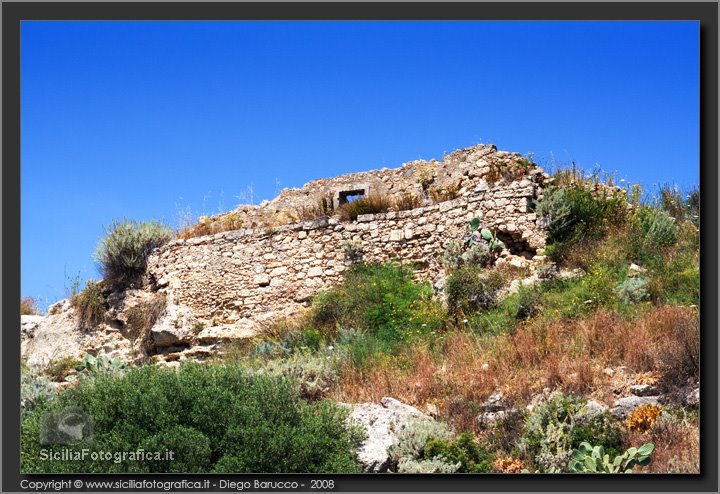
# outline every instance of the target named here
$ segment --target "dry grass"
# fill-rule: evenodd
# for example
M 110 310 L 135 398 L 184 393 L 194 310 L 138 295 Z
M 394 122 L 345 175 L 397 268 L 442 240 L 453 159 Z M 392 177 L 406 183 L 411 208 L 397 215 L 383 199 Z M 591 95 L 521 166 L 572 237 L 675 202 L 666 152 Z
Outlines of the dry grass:
M 36 299 L 30 296 L 21 298 L 20 307 L 20 315 L 38 315 L 39 313 L 38 307 L 38 303 Z
M 528 174 L 536 165 L 528 159 L 521 157 L 508 164 L 497 161 L 490 164 L 489 170 L 485 177 L 486 181 L 490 183 L 494 183 L 502 179 L 515 180 L 522 178 Z
M 388 197 L 381 195 L 371 195 L 343 204 L 337 209 L 341 220 L 348 221 L 355 221 L 359 215 L 381 213 L 389 211 L 393 206 L 392 202 Z
M 434 203 L 438 203 L 448 201 L 459 197 L 460 193 L 460 188 L 459 184 L 455 184 L 445 187 L 441 188 L 437 187 L 431 187 L 428 192 Z
M 167 302 L 165 294 L 156 293 L 152 298 L 137 305 L 129 309 L 127 315 L 127 322 L 125 328 L 125 336 L 132 341 L 134 350 L 136 351 L 147 352 L 150 345 L 150 331 L 160 317 L 165 311 L 167 306 Z
M 86 331 L 94 329 L 105 320 L 105 314 L 107 309 L 106 288 L 104 282 L 88 280 L 84 289 L 69 300 L 74 308 L 80 328 Z
M 428 403 L 436 403 L 444 419 L 463 431 L 473 431 L 479 405 L 495 390 L 502 390 L 510 403 L 524 403 L 547 387 L 581 395 L 589 395 L 606 402 L 612 402 L 611 378 L 602 371 L 609 366 L 625 365 L 632 372 L 659 371 L 663 381 L 670 384 L 684 381 L 697 370 L 692 366 L 695 358 L 694 346 L 699 330 L 696 310 L 677 307 L 660 307 L 628 320 L 610 311 L 600 310 L 583 320 L 544 322 L 540 319 L 527 321 L 512 334 L 478 338 L 466 331 L 451 331 L 440 339 L 432 350 L 422 343 L 410 345 L 405 355 L 379 358 L 363 370 L 348 368 L 344 370 L 336 398 L 342 401 L 378 401 L 384 396 L 391 396 L 422 408 Z
M 422 198 L 410 193 L 406 193 L 395 201 L 392 209 L 396 211 L 400 211 L 411 210 L 422 206 Z
M 651 463 L 646 467 L 636 469 L 640 473 L 700 473 L 700 441 L 699 420 L 697 416 L 686 416 L 681 418 L 674 417 L 657 420 L 650 431 L 646 432 L 637 431 L 629 433 L 626 439 L 626 444 L 637 446 L 651 441 L 655 446 Z
M 266 230 L 292 223 L 301 219 L 298 212 L 278 211 L 270 211 L 254 214 L 248 214 L 242 211 L 235 211 L 214 217 L 203 217 L 199 223 L 194 225 L 184 227 L 177 232 L 176 237 L 186 239 L 200 236 L 217 234 L 222 232 L 239 230 L 248 228 Z
M 327 216 L 332 216 L 334 213 L 334 207 L 332 197 L 321 197 L 313 206 L 304 206 L 297 209 L 295 215 L 300 220 L 311 220 Z

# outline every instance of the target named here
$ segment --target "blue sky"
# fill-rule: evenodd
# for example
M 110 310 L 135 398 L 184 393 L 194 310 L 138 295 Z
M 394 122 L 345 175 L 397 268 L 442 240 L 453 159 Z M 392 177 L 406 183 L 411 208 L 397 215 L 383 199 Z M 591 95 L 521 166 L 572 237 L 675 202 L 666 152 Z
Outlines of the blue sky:
M 533 153 L 540 164 L 575 162 L 585 169 L 600 167 L 652 190 L 655 184 L 673 182 L 686 189 L 699 181 L 699 26 L 694 22 L 23 22 L 21 30 L 21 295 L 33 295 L 45 305 L 63 297 L 70 278 L 79 274 L 82 280 L 99 277 L 92 255 L 105 227 L 113 218 L 162 219 L 174 226 L 184 218 L 230 210 L 238 204 L 273 198 L 283 187 L 299 187 L 311 179 L 395 165 L 414 159 L 442 158 L 443 153 L 480 143 L 493 143 L 503 150 Z

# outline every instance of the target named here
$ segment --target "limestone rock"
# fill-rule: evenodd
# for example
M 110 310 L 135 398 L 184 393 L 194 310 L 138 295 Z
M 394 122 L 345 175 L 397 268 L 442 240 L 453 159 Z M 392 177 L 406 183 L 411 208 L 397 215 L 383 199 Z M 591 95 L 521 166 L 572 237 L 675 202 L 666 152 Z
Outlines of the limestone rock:
M 53 315 L 43 316 L 21 316 L 21 354 L 28 366 L 40 372 L 53 362 L 70 357 L 81 357 L 83 353 L 83 343 L 84 337 L 79 327 L 73 310 L 68 304 L 59 312 Z
M 614 418 L 621 419 L 627 418 L 634 409 L 640 406 L 647 404 L 657 405 L 660 403 L 659 396 L 646 396 L 642 397 L 638 396 L 629 396 L 627 397 L 621 398 L 615 401 L 614 406 L 610 411 L 610 412 Z
M 389 466 L 389 460 L 388 449 L 396 440 L 398 432 L 404 429 L 412 420 L 434 420 L 429 416 L 423 413 L 416 408 L 389 397 L 384 397 L 379 404 L 371 403 L 349 404 L 344 405 L 351 408 L 351 412 L 348 418 L 349 423 L 358 424 L 364 427 L 367 433 L 367 437 L 361 444 L 358 451 L 358 458 L 366 472 L 386 472 Z
M 656 395 L 657 391 L 656 387 L 649 384 L 634 384 L 630 386 L 630 391 L 633 395 L 642 397 L 647 396 Z
M 193 335 L 193 331 L 199 322 L 195 319 L 190 309 L 183 306 L 171 305 L 167 307 L 165 314 L 160 317 L 150 331 L 150 338 L 154 347 L 167 347 L 189 342 Z

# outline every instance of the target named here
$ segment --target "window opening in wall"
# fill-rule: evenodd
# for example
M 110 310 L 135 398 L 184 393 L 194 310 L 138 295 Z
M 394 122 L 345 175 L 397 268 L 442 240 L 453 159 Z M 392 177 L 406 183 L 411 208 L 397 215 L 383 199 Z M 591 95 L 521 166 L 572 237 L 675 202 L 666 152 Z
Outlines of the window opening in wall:
M 339 201 L 340 205 L 353 202 L 354 201 L 365 197 L 365 190 L 353 190 L 351 191 L 344 191 L 339 193 Z

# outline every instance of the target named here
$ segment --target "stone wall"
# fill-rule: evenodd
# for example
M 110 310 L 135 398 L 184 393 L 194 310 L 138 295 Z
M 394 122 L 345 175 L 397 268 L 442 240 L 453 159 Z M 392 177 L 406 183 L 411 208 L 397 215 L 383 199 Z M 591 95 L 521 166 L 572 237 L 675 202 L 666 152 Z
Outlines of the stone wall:
M 297 312 L 319 291 L 338 283 L 348 265 L 344 244 L 351 240 L 361 247 L 364 261 L 381 262 L 395 259 L 407 263 L 416 263 L 418 277 L 434 280 L 442 273 L 440 258 L 447 241 L 461 239 L 471 218 L 480 217 L 482 226 L 492 228 L 508 247 L 501 253 L 501 262 L 528 263 L 544 245 L 544 235 L 532 210 L 533 201 L 540 196 L 548 176 L 535 166 L 520 177 L 508 177 L 489 183 L 486 179 L 488 167 L 477 147 L 464 150 L 464 160 L 436 171 L 436 180 L 454 176 L 461 183 L 458 198 L 409 210 L 358 216 L 357 221 L 342 221 L 337 217 L 324 217 L 272 228 L 244 229 L 200 237 L 174 240 L 151 255 L 148 265 L 149 280 L 159 289 L 167 292 L 171 303 L 188 306 L 197 318 L 212 324 L 255 324 Z M 372 175 L 364 173 L 352 180 L 323 185 L 322 194 L 351 189 L 358 183 L 372 184 Z M 474 162 L 466 159 L 474 154 Z

